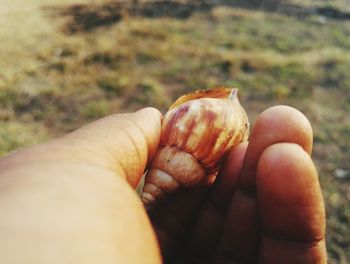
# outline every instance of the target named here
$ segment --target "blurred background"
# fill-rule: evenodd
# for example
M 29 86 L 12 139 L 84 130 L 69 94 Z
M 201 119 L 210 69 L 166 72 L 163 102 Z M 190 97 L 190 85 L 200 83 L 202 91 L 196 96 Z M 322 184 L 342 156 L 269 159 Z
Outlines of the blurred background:
M 301 110 L 311 121 L 314 130 L 315 142 L 313 157 L 317 164 L 327 208 L 329 263 L 350 263 L 350 44 L 350 0 L 164 0 L 160 1 L 148 0 L 0 0 L 0 156 L 17 149 L 62 135 L 98 118 L 111 113 L 133 111 L 145 106 L 154 106 L 164 112 L 169 104 L 180 95 L 195 89 L 220 86 L 239 87 L 242 104 L 247 108 L 252 124 L 258 113 L 270 106 L 278 104 L 286 104 Z

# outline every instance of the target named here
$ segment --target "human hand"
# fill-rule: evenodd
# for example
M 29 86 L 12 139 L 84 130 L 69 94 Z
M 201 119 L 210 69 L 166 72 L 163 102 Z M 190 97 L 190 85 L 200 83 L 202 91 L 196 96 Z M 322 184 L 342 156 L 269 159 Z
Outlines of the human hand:
M 152 159 L 158 147 L 160 134 L 161 115 L 156 109 L 147 108 L 132 114 L 120 114 L 108 116 L 56 140 L 24 150 L 16 152 L 0 160 L 0 263 L 71 264 L 101 263 L 154 264 L 162 262 L 154 233 L 142 204 L 134 190 L 144 171 L 147 161 Z
M 296 110 L 285 106 L 277 106 L 264 111 L 257 119 L 252 132 L 249 143 L 243 143 L 237 146 L 226 159 L 214 185 L 205 183 L 190 190 L 184 190 L 159 203 L 156 207 L 149 210 L 150 217 L 160 242 L 165 259 L 170 263 L 326 263 L 325 234 L 325 214 L 323 201 L 316 170 L 310 156 L 312 148 L 312 129 L 306 117 Z
M 0 161 L 0 234 L 0 263 L 13 263 L 160 263 L 160 257 L 154 233 L 140 201 L 130 187 L 135 187 L 142 175 L 147 162 L 151 160 L 159 144 L 160 130 L 160 114 L 153 109 L 145 109 L 134 114 L 115 115 L 100 120 L 57 140 L 10 155 Z M 259 117 L 253 130 L 249 146 L 241 145 L 234 149 L 226 161 L 214 186 L 203 184 L 191 190 L 184 190 L 165 200 L 149 212 L 164 256 L 185 261 L 194 260 L 204 262 L 211 257 L 214 263 L 306 263 L 325 263 L 326 257 L 324 242 L 324 208 L 316 172 L 307 153 L 311 153 L 312 135 L 310 125 L 304 116 L 295 110 L 285 107 L 275 107 L 266 111 Z M 245 161 L 242 169 L 242 160 L 245 155 Z

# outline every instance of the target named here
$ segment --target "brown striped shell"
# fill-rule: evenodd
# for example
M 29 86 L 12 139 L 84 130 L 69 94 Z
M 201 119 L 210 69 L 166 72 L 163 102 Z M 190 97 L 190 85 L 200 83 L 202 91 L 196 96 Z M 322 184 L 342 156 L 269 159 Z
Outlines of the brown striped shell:
M 247 138 L 248 134 L 248 120 L 245 112 L 239 102 L 237 95 L 237 89 L 233 88 L 219 88 L 208 91 L 201 90 L 181 97 L 172 105 L 164 117 L 162 124 L 162 132 L 160 146 L 156 155 L 148 170 L 145 179 L 145 183 L 141 197 L 144 203 L 149 203 L 164 195 L 177 189 L 182 186 L 187 187 L 192 186 L 198 183 L 208 175 L 213 173 L 219 169 L 220 165 L 228 152 L 237 144 Z

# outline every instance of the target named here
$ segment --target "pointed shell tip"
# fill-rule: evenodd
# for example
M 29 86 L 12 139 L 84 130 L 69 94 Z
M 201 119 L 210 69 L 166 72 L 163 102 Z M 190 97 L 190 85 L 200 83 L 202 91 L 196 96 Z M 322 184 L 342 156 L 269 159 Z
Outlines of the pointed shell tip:
M 231 91 L 229 96 L 229 100 L 233 101 L 234 100 L 238 98 L 238 88 L 231 88 Z

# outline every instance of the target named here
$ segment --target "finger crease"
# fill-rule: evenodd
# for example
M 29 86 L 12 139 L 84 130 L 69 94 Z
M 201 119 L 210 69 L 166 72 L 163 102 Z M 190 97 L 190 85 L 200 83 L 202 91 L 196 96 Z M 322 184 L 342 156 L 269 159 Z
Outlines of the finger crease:
M 134 140 L 125 129 L 121 127 L 120 130 L 129 140 L 136 152 L 136 155 L 138 160 L 138 164 L 141 164 L 142 160 L 141 158 L 141 154 L 139 148 L 137 146 L 135 141 Z M 126 177 L 128 177 L 128 174 L 126 169 L 123 163 L 116 157 L 116 159 L 115 159 L 117 163 L 121 169 L 125 176 Z
M 132 123 L 137 129 L 141 134 L 146 144 L 146 145 L 147 155 L 149 151 L 148 152 L 149 143 L 146 136 L 145 135 L 144 131 L 141 128 L 134 120 L 130 118 L 131 119 L 129 119 Z
M 130 134 L 122 128 L 121 129 L 121 130 L 126 136 L 129 140 L 134 148 L 135 149 L 138 160 L 138 164 L 142 164 L 142 155 L 139 148 L 136 143 L 132 136 L 128 135 Z M 144 135 L 142 133 L 142 135 L 144 139 Z
M 117 166 L 118 166 L 122 173 L 124 178 L 127 179 L 128 175 L 126 170 L 122 163 L 123 162 L 120 162 L 117 158 L 116 162 Z
M 324 236 L 319 237 L 309 241 L 305 241 L 296 239 L 289 239 L 281 238 L 277 236 L 271 235 L 265 232 L 263 232 L 263 237 L 267 239 L 268 240 L 276 241 L 280 243 L 282 242 L 283 243 L 300 248 L 311 248 L 317 246 L 320 242 L 324 240 Z

